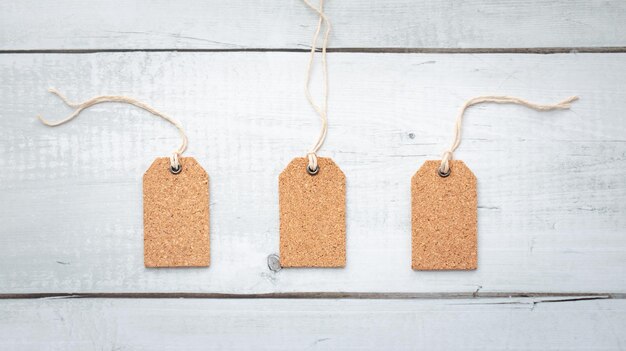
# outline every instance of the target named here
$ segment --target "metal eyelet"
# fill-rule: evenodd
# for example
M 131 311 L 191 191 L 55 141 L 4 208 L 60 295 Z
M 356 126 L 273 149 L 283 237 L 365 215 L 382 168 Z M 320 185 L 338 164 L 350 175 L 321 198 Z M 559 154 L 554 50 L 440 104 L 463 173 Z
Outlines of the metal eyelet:
M 169 169 L 171 173 L 175 175 L 180 173 L 182 170 L 182 166 L 180 163 L 177 168 L 175 168 L 171 166 L 170 167 Z
M 451 167 L 450 169 L 449 167 L 447 172 L 443 172 L 440 167 L 439 169 L 438 167 L 437 171 L 438 175 L 443 178 L 444 178 L 448 177 L 451 173 Z
M 317 166 L 315 170 L 311 170 L 309 166 L 307 164 L 306 169 L 308 174 L 312 176 L 314 176 L 318 174 L 320 169 L 319 165 Z

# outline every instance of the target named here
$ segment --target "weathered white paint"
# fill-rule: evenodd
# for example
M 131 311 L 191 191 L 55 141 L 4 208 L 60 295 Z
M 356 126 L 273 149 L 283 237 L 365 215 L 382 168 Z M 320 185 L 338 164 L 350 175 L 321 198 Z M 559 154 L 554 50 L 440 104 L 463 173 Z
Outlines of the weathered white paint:
M 0 50 L 119 49 L 231 49 L 254 48 L 307 48 L 317 20 L 300 0 L 258 1 L 240 0 L 218 1 L 153 1 L 149 0 L 127 1 L 120 0 L 92 1 L 62 0 L 50 2 L 24 0 L 0 2 Z M 383 1 L 331 0 L 326 2 L 327 13 L 334 26 L 330 46 L 356 48 L 479 48 L 582 47 L 626 46 L 626 3 L 622 0 L 534 0 L 520 1 L 498 0 L 465 1 L 445 0 L 387 0 Z
M 347 175 L 347 267 L 343 269 L 284 269 L 276 274 L 268 270 L 265 257 L 278 251 L 277 176 L 290 159 L 304 154 L 316 136 L 320 123 L 302 95 L 306 53 L 166 53 L 0 55 L 0 270 L 0 293 L 172 291 L 242 293 L 313 291 L 412 292 L 531 292 L 626 292 L 626 118 L 626 54 L 500 55 L 330 54 L 331 85 L 329 137 L 320 155 L 333 157 Z M 191 139 L 189 151 L 207 170 L 211 178 L 211 267 L 207 269 L 147 269 L 143 268 L 141 177 L 155 157 L 167 155 L 179 142 L 176 131 L 166 123 L 130 106 L 98 105 L 70 124 L 52 129 L 38 123 L 36 113 L 58 119 L 70 111 L 45 89 L 53 85 L 76 101 L 104 93 L 127 94 L 141 99 L 182 121 Z M 516 95 L 540 102 L 555 102 L 574 93 L 582 96 L 571 111 L 539 113 L 515 106 L 483 106 L 471 110 L 466 119 L 463 143 L 457 153 L 477 175 L 479 187 L 479 270 L 471 272 L 415 272 L 410 269 L 409 179 L 424 160 L 438 157 L 451 141 L 455 112 L 465 99 L 485 93 Z
M 306 54 L 272 53 L 134 53 L 75 55 L 0 55 L 0 230 L 0 293 L 73 292 L 198 292 L 239 294 L 277 292 L 476 292 L 626 292 L 626 119 L 626 55 L 433 55 L 331 54 L 330 135 L 321 155 L 333 157 L 346 173 L 348 182 L 348 264 L 345 269 L 268 271 L 265 258 L 278 250 L 277 175 L 292 157 L 303 155 L 317 135 L 318 122 L 302 95 Z M 623 349 L 626 344 L 626 299 L 560 302 L 568 297 L 524 299 L 366 300 L 72 299 L 0 300 L 0 350 L 307 349 Z M 308 48 L 316 19 L 299 0 L 281 1 L 91 1 L 62 0 L 52 3 L 30 1 L 0 2 L 0 50 L 145 49 L 187 49 Z M 626 46 L 626 4 L 622 1 L 483 0 L 474 2 L 393 0 L 375 2 L 329 0 L 326 9 L 334 25 L 332 48 L 509 48 Z M 190 151 L 211 175 L 212 266 L 207 269 L 145 269 L 142 264 L 141 176 L 155 157 L 167 155 L 178 143 L 176 131 L 164 122 L 127 106 L 98 106 L 69 125 L 49 130 L 33 118 L 40 112 L 53 119 L 69 111 L 44 89 L 54 85 L 77 101 L 101 93 L 127 94 L 141 99 L 181 120 L 190 135 Z M 414 272 L 410 270 L 409 178 L 425 159 L 436 158 L 451 141 L 454 115 L 465 98 L 486 93 L 517 95 L 541 102 L 553 102 L 575 93 L 582 96 L 572 111 L 542 114 L 511 106 L 482 106 L 468 113 L 462 146 L 457 154 L 475 171 L 479 182 L 479 269 L 474 272 Z
M 357 349 L 362 350 L 500 350 L 508 349 L 561 350 L 622 350 L 626 342 L 626 300 L 603 300 L 553 303 L 535 303 L 531 300 L 500 299 L 474 300 L 192 300 L 58 299 L 41 300 L 0 300 L 0 347 L 4 350 L 176 350 L 331 350 Z

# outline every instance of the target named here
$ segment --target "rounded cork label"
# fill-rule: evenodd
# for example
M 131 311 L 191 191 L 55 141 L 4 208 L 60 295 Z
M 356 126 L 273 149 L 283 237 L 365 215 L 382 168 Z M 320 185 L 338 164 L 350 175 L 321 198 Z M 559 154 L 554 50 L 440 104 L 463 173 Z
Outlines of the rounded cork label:
M 346 211 L 345 198 L 346 190 L 345 175 L 337 165 L 329 158 L 318 158 L 319 170 L 317 174 L 312 175 L 307 172 L 308 158 L 294 158 L 279 176 L 280 238 L 280 262 L 282 267 L 344 267 L 346 263 L 346 226 L 345 215 Z
M 178 159 L 183 169 L 177 175 L 170 171 L 170 159 L 165 157 L 156 159 L 143 176 L 144 242 L 144 263 L 146 267 L 173 267 L 208 266 L 210 261 L 209 230 L 209 180 L 206 171 L 198 164 L 194 158 L 187 157 Z
M 442 178 L 438 173 L 441 161 L 426 161 L 422 167 L 416 172 L 411 181 L 412 203 L 412 269 L 417 270 L 469 270 L 477 268 L 477 201 L 476 178 L 469 168 L 461 161 L 454 160 L 450 162 L 450 175 Z

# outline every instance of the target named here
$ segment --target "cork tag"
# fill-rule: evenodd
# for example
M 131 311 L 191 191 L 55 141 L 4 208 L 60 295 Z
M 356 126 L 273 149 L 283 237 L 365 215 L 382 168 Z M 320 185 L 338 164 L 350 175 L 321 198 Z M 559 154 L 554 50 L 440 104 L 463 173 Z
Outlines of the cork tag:
M 279 180 L 280 234 L 280 261 L 282 267 L 344 267 L 346 262 L 345 175 L 337 165 L 329 158 L 318 158 L 318 174 L 312 175 L 307 171 L 308 163 L 307 157 L 293 159 L 280 175 Z
M 411 181 L 412 197 L 412 269 L 417 270 L 469 270 L 477 268 L 477 201 L 476 178 L 469 168 L 461 160 L 450 160 L 449 175 L 439 175 L 440 161 L 426 161 L 422 167 L 416 172 Z
M 209 232 L 209 180 L 206 172 L 192 157 L 180 157 L 179 161 L 182 168 L 178 174 L 171 172 L 170 158 L 165 157 L 156 159 L 143 176 L 144 238 L 144 263 L 146 267 L 205 267 L 209 265 L 210 259 Z

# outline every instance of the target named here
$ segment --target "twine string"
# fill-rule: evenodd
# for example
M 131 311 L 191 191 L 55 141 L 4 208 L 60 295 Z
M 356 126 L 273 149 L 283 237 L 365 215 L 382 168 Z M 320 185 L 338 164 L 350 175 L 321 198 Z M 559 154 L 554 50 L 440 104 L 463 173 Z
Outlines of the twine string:
M 54 88 L 50 88 L 49 91 L 59 97 L 66 105 L 75 109 L 71 114 L 64 118 L 56 121 L 52 121 L 45 119 L 40 115 L 36 117 L 44 124 L 51 127 L 59 126 L 72 120 L 78 116 L 82 111 L 94 105 L 102 103 L 124 103 L 133 105 L 146 111 L 154 115 L 162 118 L 174 125 L 178 130 L 182 139 L 181 145 L 177 149 L 173 151 L 170 160 L 171 166 L 173 170 L 179 169 L 180 165 L 179 161 L 179 157 L 186 149 L 188 144 L 188 140 L 182 125 L 176 120 L 140 101 L 130 97 L 113 95 L 96 96 L 83 102 L 78 103 L 69 101 L 64 95 Z
M 327 48 L 329 36 L 331 29 L 331 25 L 323 10 L 324 4 L 324 0 L 319 0 L 319 8 L 317 8 L 307 0 L 302 0 L 306 5 L 318 14 L 319 18 L 317 28 L 313 37 L 311 46 L 310 55 L 307 67 L 305 90 L 306 97 L 309 103 L 319 116 L 322 124 L 320 133 L 316 142 L 307 154 L 308 160 L 308 166 L 309 170 L 314 171 L 318 169 L 317 153 L 323 144 L 326 138 L 328 127 L 327 117 L 328 105 L 328 81 L 327 58 Z M 324 23 L 326 23 L 321 50 L 322 55 L 321 59 L 323 72 L 323 96 L 321 104 L 317 104 L 314 100 L 310 92 L 310 85 L 314 58 L 321 29 Z
M 556 104 L 551 105 L 537 104 L 516 97 L 506 96 L 479 96 L 466 101 L 458 113 L 455 125 L 454 136 L 454 140 L 450 148 L 443 153 L 441 164 L 438 171 L 443 174 L 447 174 L 450 170 L 449 161 L 453 159 L 453 153 L 459 146 L 461 141 L 462 127 L 462 123 L 464 115 L 467 109 L 472 106 L 483 103 L 514 104 L 520 105 L 539 111 L 561 110 L 570 108 L 572 102 L 578 100 L 577 96 L 570 97 Z

